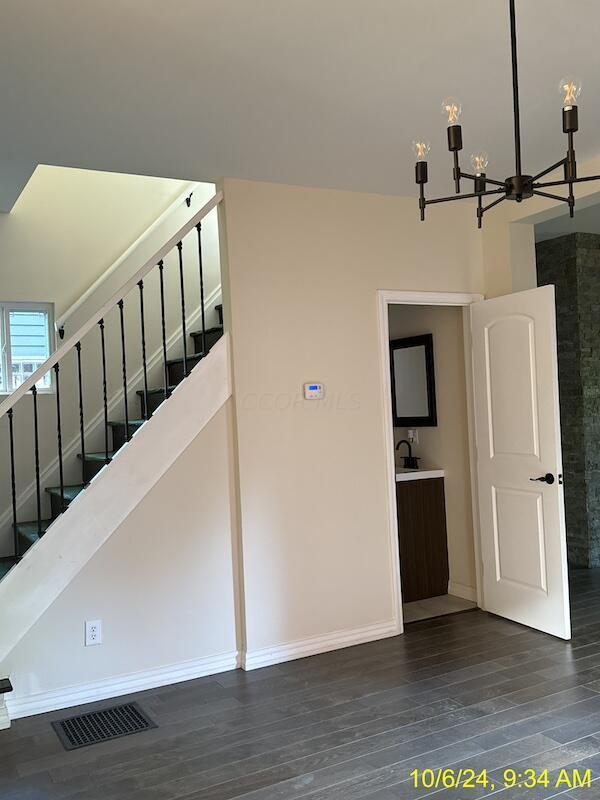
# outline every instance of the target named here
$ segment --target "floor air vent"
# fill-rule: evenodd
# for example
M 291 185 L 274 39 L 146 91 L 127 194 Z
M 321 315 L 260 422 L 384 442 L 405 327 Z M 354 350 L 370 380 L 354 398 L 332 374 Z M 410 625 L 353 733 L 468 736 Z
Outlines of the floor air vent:
M 137 703 L 130 703 L 101 710 L 96 712 L 81 715 L 51 723 L 66 750 L 72 750 L 140 732 L 146 730 L 158 727 L 155 723 L 147 717 Z

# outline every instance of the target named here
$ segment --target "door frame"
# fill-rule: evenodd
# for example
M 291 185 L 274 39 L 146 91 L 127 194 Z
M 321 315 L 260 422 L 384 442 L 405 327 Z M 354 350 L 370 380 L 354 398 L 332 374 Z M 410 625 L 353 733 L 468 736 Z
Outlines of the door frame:
M 383 410 L 385 455 L 386 459 L 386 489 L 388 505 L 388 520 L 392 592 L 398 633 L 404 632 L 396 495 L 394 433 L 391 409 L 392 397 L 389 344 L 389 305 L 446 306 L 461 307 L 463 311 L 463 333 L 464 343 L 470 473 L 476 573 L 476 584 L 477 606 L 484 608 L 482 594 L 480 532 L 477 483 L 472 360 L 471 344 L 470 305 L 485 298 L 482 294 L 469 293 L 378 290 L 379 347 Z

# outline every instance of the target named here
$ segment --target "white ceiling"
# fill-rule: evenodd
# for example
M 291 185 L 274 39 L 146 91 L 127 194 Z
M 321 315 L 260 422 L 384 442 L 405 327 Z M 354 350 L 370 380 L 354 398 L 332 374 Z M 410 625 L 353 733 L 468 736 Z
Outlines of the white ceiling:
M 2 0 L 0 18 L 0 200 L 9 207 L 36 163 L 41 163 L 210 181 L 226 176 L 396 194 L 415 194 L 411 139 L 423 135 L 431 138 L 430 191 L 446 193 L 451 190 L 451 167 L 439 105 L 447 93 L 462 98 L 466 163 L 471 149 L 484 148 L 490 153 L 489 174 L 504 178 L 513 172 L 508 0 L 153 0 Z M 596 0 L 517 0 L 521 74 L 524 166 L 533 173 L 561 157 L 565 148 L 557 83 L 563 73 L 574 72 L 584 79 L 577 144 L 579 161 L 600 151 L 600 3 Z

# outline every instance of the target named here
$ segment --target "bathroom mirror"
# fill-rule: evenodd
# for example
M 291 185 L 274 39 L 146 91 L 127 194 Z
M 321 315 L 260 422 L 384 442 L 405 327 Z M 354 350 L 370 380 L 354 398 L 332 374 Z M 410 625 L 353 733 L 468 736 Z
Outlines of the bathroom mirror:
M 390 342 L 391 377 L 394 427 L 437 427 L 433 342 L 432 333 L 418 336 L 399 339 Z

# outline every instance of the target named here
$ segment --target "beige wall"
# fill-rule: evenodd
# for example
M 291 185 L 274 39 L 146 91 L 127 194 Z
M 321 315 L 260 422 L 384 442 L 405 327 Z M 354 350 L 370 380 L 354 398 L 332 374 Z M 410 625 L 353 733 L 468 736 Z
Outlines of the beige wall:
M 431 213 L 427 225 L 419 224 L 415 200 L 409 199 L 230 180 L 224 181 L 228 272 L 226 281 L 232 334 L 240 480 L 240 502 L 248 651 L 394 620 L 392 583 L 394 572 L 389 530 L 383 414 L 388 412 L 382 397 L 377 300 L 377 289 L 482 292 L 481 243 L 472 220 L 472 207 L 455 205 Z M 304 381 L 324 381 L 327 398 L 321 402 L 305 402 L 301 395 Z
M 222 654 L 233 654 L 236 649 L 232 568 L 231 479 L 231 400 L 204 429 L 172 467 L 14 649 L 4 664 L 2 673 L 11 675 L 17 703 L 27 696 L 90 684 Z M 104 644 L 94 647 L 84 648 L 84 622 L 102 619 Z
M 429 333 L 433 334 L 438 426 L 418 428 L 419 444 L 413 445 L 413 453 L 423 459 L 422 466 L 436 466 L 445 469 L 445 485 L 449 562 L 451 590 L 474 598 L 476 594 L 475 556 L 470 481 L 470 469 L 463 324 L 463 309 L 456 307 L 439 307 L 392 305 L 389 309 L 390 340 Z M 395 442 L 407 437 L 407 428 L 394 428 Z

